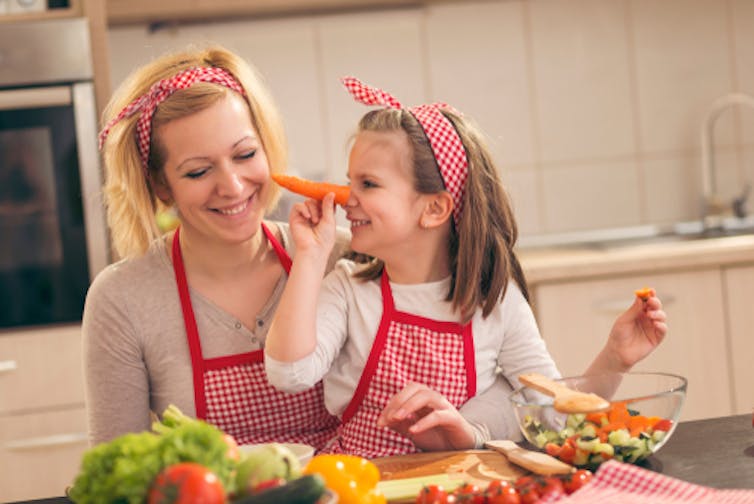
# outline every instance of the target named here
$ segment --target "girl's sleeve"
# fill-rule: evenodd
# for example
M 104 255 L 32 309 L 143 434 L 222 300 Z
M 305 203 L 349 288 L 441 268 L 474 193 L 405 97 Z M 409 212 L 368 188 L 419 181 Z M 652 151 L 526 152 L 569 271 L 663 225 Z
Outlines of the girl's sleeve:
M 483 448 L 486 441 L 498 439 L 510 439 L 518 442 L 522 437 L 512 408 L 508 403 L 508 397 L 513 389 L 503 376 L 498 375 L 491 387 L 467 401 L 459 410 L 464 419 L 468 421 L 474 429 L 475 441 L 476 448 Z
M 107 441 L 127 432 L 139 432 L 150 428 L 149 388 L 148 374 L 133 325 L 129 316 L 127 298 L 112 280 L 106 269 L 92 284 L 87 295 L 82 324 L 83 352 L 83 362 L 85 382 L 85 391 L 89 438 L 92 445 Z
M 519 374 L 536 372 L 551 378 L 559 378 L 560 374 L 552 357 L 547 350 L 546 345 L 540 334 L 531 308 L 516 285 L 511 281 L 502 304 L 502 322 L 503 338 L 498 355 L 498 365 L 502 374 L 513 387 L 518 389 L 521 385 L 518 379 Z
M 278 388 L 290 393 L 300 392 L 309 389 L 319 382 L 330 369 L 346 339 L 348 322 L 347 317 L 347 307 L 348 271 L 337 266 L 324 278 L 318 299 L 311 302 L 317 302 L 317 319 L 316 323 L 317 343 L 314 352 L 296 362 L 284 362 L 276 360 L 265 354 L 265 366 L 268 379 Z

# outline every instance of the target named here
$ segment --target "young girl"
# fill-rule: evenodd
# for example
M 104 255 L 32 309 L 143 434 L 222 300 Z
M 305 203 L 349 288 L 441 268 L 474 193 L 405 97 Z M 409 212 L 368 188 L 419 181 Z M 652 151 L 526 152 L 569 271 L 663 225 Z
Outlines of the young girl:
M 520 373 L 536 372 L 555 378 L 560 375 L 540 336 L 530 307 L 524 275 L 513 249 L 518 234 L 511 207 L 482 136 L 466 119 L 446 105 L 436 104 L 404 109 L 397 100 L 383 91 L 369 87 L 350 77 L 343 83 L 359 102 L 384 107 L 367 113 L 360 122 L 349 160 L 350 196 L 345 209 L 352 228 L 351 249 L 372 258 L 365 265 L 343 259 L 323 281 L 328 256 L 335 237 L 333 196 L 296 205 L 289 221 L 298 252 L 268 336 L 265 361 L 270 383 L 289 392 L 306 389 L 324 377 L 326 407 L 343 422 L 328 450 L 374 457 L 428 450 L 473 448 L 484 442 L 484 434 L 466 418 L 472 416 L 477 394 L 493 397 L 498 409 L 485 420 L 494 425 L 502 417 L 509 425 L 501 431 L 510 436 L 518 434 L 505 392 L 495 381 L 499 372 L 514 386 Z M 644 304 L 639 300 L 616 321 L 606 346 L 586 372 L 625 371 L 652 351 L 668 331 L 659 299 L 653 296 Z M 489 429 L 495 437 L 501 430 Z

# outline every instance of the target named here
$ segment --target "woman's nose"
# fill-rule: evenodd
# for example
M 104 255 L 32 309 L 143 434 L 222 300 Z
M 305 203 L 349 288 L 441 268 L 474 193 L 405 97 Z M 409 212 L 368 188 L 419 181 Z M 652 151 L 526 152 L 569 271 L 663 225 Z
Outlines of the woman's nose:
M 219 169 L 220 175 L 217 186 L 218 193 L 221 195 L 236 195 L 243 191 L 243 187 L 242 174 L 238 171 L 226 166 Z

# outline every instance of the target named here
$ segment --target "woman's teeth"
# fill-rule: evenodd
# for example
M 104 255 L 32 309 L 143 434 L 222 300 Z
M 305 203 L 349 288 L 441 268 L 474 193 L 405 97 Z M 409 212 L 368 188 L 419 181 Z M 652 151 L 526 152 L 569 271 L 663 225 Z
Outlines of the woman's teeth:
M 224 215 L 228 215 L 229 216 L 238 214 L 245 210 L 248 204 L 248 201 L 244 201 L 244 202 L 234 207 L 222 209 L 217 209 L 218 212 Z
M 355 220 L 351 221 L 351 227 L 356 227 L 365 225 L 369 224 L 370 221 L 366 220 Z

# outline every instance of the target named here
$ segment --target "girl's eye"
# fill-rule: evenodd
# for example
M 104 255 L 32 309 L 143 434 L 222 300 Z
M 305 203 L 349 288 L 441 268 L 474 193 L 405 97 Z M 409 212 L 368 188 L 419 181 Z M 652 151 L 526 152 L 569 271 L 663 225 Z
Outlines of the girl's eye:
M 362 186 L 365 188 L 372 188 L 377 187 L 377 184 L 375 183 L 370 180 L 363 180 L 362 182 Z

